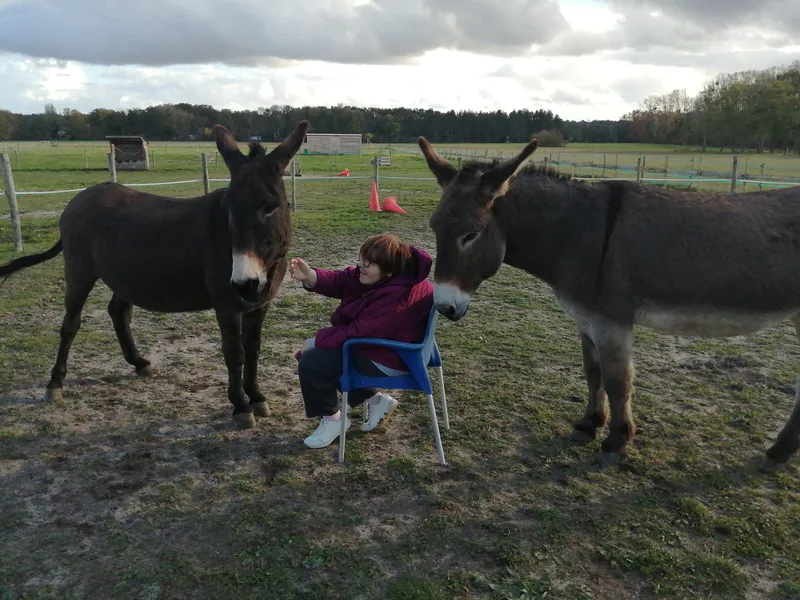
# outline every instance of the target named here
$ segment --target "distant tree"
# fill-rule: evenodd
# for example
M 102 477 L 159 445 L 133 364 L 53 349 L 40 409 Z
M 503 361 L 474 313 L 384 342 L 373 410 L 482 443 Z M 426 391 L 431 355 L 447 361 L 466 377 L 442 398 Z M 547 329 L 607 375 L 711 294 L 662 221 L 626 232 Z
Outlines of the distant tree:
M 537 138 L 540 147 L 564 147 L 564 138 L 562 133 L 557 130 L 544 130 L 537 133 L 535 137 Z
M 6 110 L 0 110 L 0 140 L 10 140 L 15 131 L 17 118 L 13 114 Z
M 150 139 L 177 140 L 214 138 L 214 124 L 223 124 L 241 141 L 257 135 L 265 142 L 274 142 L 285 137 L 301 119 L 310 119 L 312 131 L 331 133 L 360 133 L 365 141 L 414 143 L 421 134 L 437 144 L 468 142 L 499 143 L 523 143 L 538 135 L 542 145 L 555 147 L 571 142 L 612 143 L 642 142 L 770 151 L 800 150 L 800 61 L 794 61 L 791 65 L 760 70 L 718 74 L 693 98 L 682 89 L 644 98 L 637 108 L 615 120 L 566 121 L 546 108 L 520 108 L 507 113 L 499 110 L 487 111 L 362 107 L 339 104 L 335 106 L 302 106 L 276 105 L 249 110 L 216 109 L 212 106 L 181 103 L 120 110 L 96 109 L 85 115 L 75 110 L 66 109 L 59 114 L 51 101 L 44 105 L 44 113 L 14 115 L 0 110 L 0 139 L 101 139 L 110 134 L 138 134 Z

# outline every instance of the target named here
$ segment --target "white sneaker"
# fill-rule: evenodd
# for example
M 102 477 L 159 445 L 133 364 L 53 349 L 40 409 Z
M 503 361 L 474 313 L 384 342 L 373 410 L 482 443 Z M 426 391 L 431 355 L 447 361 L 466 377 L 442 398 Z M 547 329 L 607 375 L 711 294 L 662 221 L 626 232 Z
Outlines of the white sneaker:
M 341 420 L 328 420 L 321 417 L 319 427 L 309 437 L 305 438 L 304 443 L 308 448 L 322 448 L 329 445 L 340 436 L 341 428 Z M 347 418 L 346 430 L 351 427 L 351 420 Z
M 399 403 L 397 400 L 386 394 L 379 393 L 379 400 L 377 404 L 370 404 L 368 414 L 368 422 L 361 424 L 361 431 L 365 432 L 372 431 L 378 425 L 381 420 L 387 420 Z

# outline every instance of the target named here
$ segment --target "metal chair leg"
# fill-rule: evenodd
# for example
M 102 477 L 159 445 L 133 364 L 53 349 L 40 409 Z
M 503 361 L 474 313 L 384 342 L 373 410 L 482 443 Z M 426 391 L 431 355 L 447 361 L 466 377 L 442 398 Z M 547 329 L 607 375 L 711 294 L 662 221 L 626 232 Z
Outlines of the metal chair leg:
M 431 393 L 427 395 L 429 409 L 431 416 L 438 458 L 441 465 L 445 465 L 446 463 L 441 439 L 433 396 Z
M 348 392 L 342 392 L 341 413 L 341 419 L 339 445 L 339 452 L 338 463 L 344 463 L 345 453 L 345 447 L 347 426 L 348 410 L 349 406 L 348 399 Z
M 448 431 L 450 427 L 449 422 L 449 417 L 447 407 L 445 389 L 444 385 L 443 370 L 442 366 L 440 366 L 435 368 L 438 374 L 439 390 L 441 399 L 443 418 L 444 429 Z

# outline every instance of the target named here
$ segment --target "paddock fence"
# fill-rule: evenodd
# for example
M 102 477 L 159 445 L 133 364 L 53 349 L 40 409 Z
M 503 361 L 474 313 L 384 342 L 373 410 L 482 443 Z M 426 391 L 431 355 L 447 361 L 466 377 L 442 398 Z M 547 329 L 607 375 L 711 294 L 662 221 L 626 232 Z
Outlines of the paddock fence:
M 765 176 L 766 162 L 750 165 L 748 156 L 741 164 L 739 155 L 733 155 L 729 171 L 703 169 L 703 156 L 680 157 L 684 164 L 675 169 L 676 158 L 670 169 L 670 155 L 664 155 L 663 167 L 650 156 L 638 156 L 635 164 L 620 163 L 620 153 L 595 153 L 591 161 L 576 160 L 578 153 L 556 151 L 529 162 L 551 168 L 560 173 L 588 182 L 611 181 L 631 181 L 664 186 L 684 186 L 693 188 L 708 184 L 722 185 L 734 193 L 751 191 L 800 185 L 800 176 Z M 298 171 L 299 155 L 292 160 L 283 178 L 290 183 L 290 207 L 296 211 L 297 181 L 334 181 L 371 180 L 379 190 L 381 180 L 398 181 L 427 181 L 435 184 L 435 178 L 430 176 L 418 177 L 407 175 L 381 174 L 381 167 L 392 167 L 392 156 L 422 156 L 419 147 L 392 146 L 379 149 L 370 162 L 373 167 L 372 175 L 301 175 Z M 11 154 L 0 152 L 0 163 L 5 188 L 1 191 L 8 200 L 14 251 L 22 252 L 21 218 L 18 206 L 18 197 L 79 193 L 88 187 L 47 190 L 17 190 L 14 183 Z M 127 187 L 140 188 L 202 184 L 203 193 L 209 193 L 212 183 L 228 183 L 230 178 L 213 178 L 209 176 L 209 154 L 215 165 L 219 162 L 218 152 L 199 152 L 199 177 L 172 181 L 124 183 Z M 460 165 L 464 160 L 502 160 L 512 157 L 516 152 L 498 149 L 464 148 L 455 149 L 443 147 L 436 150 L 439 155 Z M 110 181 L 117 182 L 115 153 L 107 152 L 107 169 Z M 197 167 L 197 161 L 191 161 L 192 169 Z M 19 165 L 19 154 L 15 152 L 15 159 Z M 335 166 L 340 166 L 337 155 Z M 754 167 L 758 174 L 749 172 Z

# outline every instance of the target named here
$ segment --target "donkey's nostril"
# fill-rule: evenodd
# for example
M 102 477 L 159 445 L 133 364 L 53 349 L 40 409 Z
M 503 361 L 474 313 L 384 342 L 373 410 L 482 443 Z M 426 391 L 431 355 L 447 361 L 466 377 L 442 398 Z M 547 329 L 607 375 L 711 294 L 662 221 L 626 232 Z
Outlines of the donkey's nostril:
M 456 312 L 456 308 L 452 304 L 448 304 L 444 306 L 439 306 L 437 307 L 441 314 L 445 316 L 446 318 L 451 319 L 455 316 Z
M 259 279 L 253 278 L 240 282 L 231 282 L 232 287 L 236 294 L 246 301 L 254 301 L 258 299 L 260 283 Z

